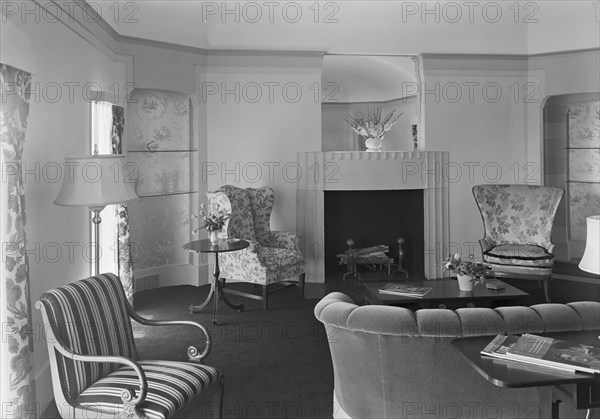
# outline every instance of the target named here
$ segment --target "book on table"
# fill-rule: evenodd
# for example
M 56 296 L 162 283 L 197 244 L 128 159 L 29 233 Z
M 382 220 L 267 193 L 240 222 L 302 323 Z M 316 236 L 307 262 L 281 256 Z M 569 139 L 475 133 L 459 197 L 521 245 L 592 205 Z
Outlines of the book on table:
M 583 372 L 600 374 L 600 347 L 587 345 L 530 334 L 523 334 L 522 336 L 508 335 L 498 335 L 482 350 L 480 354 L 504 359 L 572 372 Z
M 404 284 L 389 283 L 379 289 L 379 292 L 385 294 L 397 295 L 414 297 L 419 298 L 423 297 L 433 290 L 433 288 L 429 287 L 408 285 Z

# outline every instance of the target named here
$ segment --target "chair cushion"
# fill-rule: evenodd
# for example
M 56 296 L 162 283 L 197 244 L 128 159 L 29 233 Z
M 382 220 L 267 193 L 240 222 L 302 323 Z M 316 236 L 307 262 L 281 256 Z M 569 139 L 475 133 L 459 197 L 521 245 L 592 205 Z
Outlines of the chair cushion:
M 259 258 L 263 264 L 270 270 L 275 270 L 280 268 L 298 263 L 303 262 L 302 255 L 290 249 L 270 247 L 263 246 L 260 251 Z
M 503 244 L 494 247 L 487 251 L 483 252 L 484 260 L 489 263 L 504 265 L 519 265 L 524 266 L 551 267 L 553 264 L 554 256 L 546 251 L 543 247 L 529 244 Z
M 145 401 L 141 404 L 140 409 L 147 418 L 160 419 L 170 418 L 213 384 L 220 382 L 221 376 L 219 371 L 206 365 L 186 362 L 154 360 L 139 361 L 149 383 Z M 122 409 L 121 390 L 132 387 L 138 393 L 139 383 L 137 375 L 132 368 L 125 366 L 100 379 L 81 393 L 75 401 L 85 407 L 98 409 L 102 408 L 109 412 L 117 413 Z

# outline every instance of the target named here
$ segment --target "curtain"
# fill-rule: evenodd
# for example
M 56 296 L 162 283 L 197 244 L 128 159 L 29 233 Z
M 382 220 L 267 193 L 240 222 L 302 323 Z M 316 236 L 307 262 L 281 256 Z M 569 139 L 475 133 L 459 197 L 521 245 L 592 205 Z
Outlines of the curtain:
M 106 122 L 112 120 L 112 109 L 113 105 L 109 102 L 103 101 L 92 102 L 92 136 L 93 134 L 92 143 L 93 145 L 92 154 L 112 154 L 110 142 L 105 140 L 111 138 L 112 134 L 111 132 L 112 124 Z
M 134 292 L 133 281 L 133 264 L 131 250 L 128 213 L 127 204 L 116 205 L 117 219 L 118 262 L 119 270 L 119 276 L 130 304 L 133 306 L 133 296 Z M 122 154 L 122 143 L 124 124 L 124 108 L 112 104 L 111 150 L 112 154 Z
M 0 302 L 2 313 L 3 337 L 8 343 L 1 343 L 2 353 L 1 367 L 3 387 L 1 397 L 3 403 L 2 412 L 12 412 L 13 417 L 25 417 L 35 411 L 35 387 L 30 293 L 30 282 L 26 246 L 26 226 L 24 185 L 21 172 L 23 150 L 27 127 L 31 78 L 30 74 L 10 66 L 0 63 L 0 92 L 2 100 L 0 108 L 0 138 L 3 173 L 7 175 L 1 182 L 0 202 L 2 240 L 3 246 L 2 271 L 2 290 L 5 294 L 5 300 Z

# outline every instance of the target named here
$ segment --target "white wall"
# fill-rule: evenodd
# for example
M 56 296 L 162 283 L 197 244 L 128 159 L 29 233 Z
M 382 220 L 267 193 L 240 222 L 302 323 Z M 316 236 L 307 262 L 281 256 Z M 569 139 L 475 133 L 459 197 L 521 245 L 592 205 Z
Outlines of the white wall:
M 322 62 L 321 54 L 263 54 L 221 54 L 209 57 L 202 100 L 207 103 L 207 187 L 211 191 L 226 183 L 242 187 L 272 186 L 275 190 L 276 200 L 271 222 L 273 230 L 295 231 L 296 215 L 296 184 L 304 174 L 297 171 L 297 152 L 319 150 L 321 146 L 321 106 L 319 98 Z
M 585 51 L 559 54 L 548 54 L 531 57 L 449 56 L 425 55 L 423 59 L 424 77 L 421 93 L 424 106 L 425 146 L 428 150 L 450 150 L 450 166 L 446 174 L 450 181 L 450 198 L 451 242 L 465 254 L 473 253 L 479 258 L 480 250 L 476 243 L 483 235 L 483 226 L 471 192 L 472 186 L 483 183 L 523 183 L 540 184 L 543 178 L 542 139 L 542 109 L 547 97 L 558 94 L 598 92 L 600 87 L 599 51 Z M 456 101 L 458 91 L 463 96 Z M 468 95 L 473 91 L 472 101 Z
M 450 151 L 450 166 L 440 174 L 448 177 L 450 182 L 450 238 L 453 249 L 445 249 L 444 253 L 460 251 L 465 255 L 473 254 L 477 257 L 481 256 L 477 240 L 483 237 L 483 225 L 471 191 L 474 185 L 485 183 L 537 183 L 539 176 L 527 164 L 526 110 L 523 93 L 528 79 L 526 58 L 513 60 L 489 57 L 447 57 L 425 56 L 423 61 L 424 69 L 424 83 L 421 90 L 421 98 L 424 103 L 425 145 L 426 150 Z
M 32 92 L 24 152 L 24 170 L 29 171 L 24 175 L 27 218 L 26 230 L 29 259 L 32 305 L 47 290 L 90 275 L 88 257 L 83 248 L 90 241 L 88 208 L 64 208 L 52 204 L 59 192 L 62 174 L 55 170 L 62 167 L 65 155 L 89 155 L 90 117 L 90 96 L 83 89 L 86 83 L 94 83 L 103 90 L 109 91 L 111 87 L 121 89 L 125 84 L 125 65 L 103 54 L 62 24 L 41 19 L 36 23 L 34 14 L 25 19 L 10 19 L 2 23 L 2 50 L 0 61 L 32 73 Z M 37 396 L 40 413 L 53 398 L 47 347 L 42 335 L 41 318 L 38 311 L 33 309 L 34 331 L 34 355 Z M 69 93 L 69 83 L 72 87 L 72 98 Z

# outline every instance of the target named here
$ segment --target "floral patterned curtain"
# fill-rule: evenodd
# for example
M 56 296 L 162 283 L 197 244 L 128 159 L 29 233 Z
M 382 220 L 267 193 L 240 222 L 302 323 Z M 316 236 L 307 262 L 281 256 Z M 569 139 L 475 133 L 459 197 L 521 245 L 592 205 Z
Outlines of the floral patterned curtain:
M 2 166 L 7 175 L 1 183 L 0 197 L 2 218 L 1 223 L 3 250 L 2 267 L 3 289 L 6 293 L 6 300 L 1 302 L 3 331 L 9 345 L 2 344 L 2 361 L 0 369 L 3 376 L 2 381 L 9 385 L 2 389 L 1 399 L 3 403 L 12 403 L 10 407 L 3 406 L 2 411 L 9 411 L 16 417 L 25 417 L 35 411 L 35 386 L 31 324 L 30 284 L 26 246 L 26 227 L 24 185 L 20 170 L 12 170 L 21 168 L 29 105 L 31 75 L 21 70 L 0 63 L 0 92 L 2 100 L 0 108 L 0 135 L 2 151 Z
M 134 292 L 133 281 L 133 267 L 131 251 L 129 227 L 129 220 L 127 204 L 120 204 L 115 206 L 117 213 L 117 228 L 118 254 L 119 276 L 130 304 L 133 305 L 133 296 Z M 124 124 L 124 108 L 113 104 L 112 111 L 111 148 L 113 154 L 122 154 L 122 143 Z

